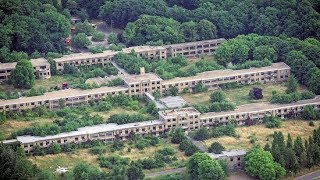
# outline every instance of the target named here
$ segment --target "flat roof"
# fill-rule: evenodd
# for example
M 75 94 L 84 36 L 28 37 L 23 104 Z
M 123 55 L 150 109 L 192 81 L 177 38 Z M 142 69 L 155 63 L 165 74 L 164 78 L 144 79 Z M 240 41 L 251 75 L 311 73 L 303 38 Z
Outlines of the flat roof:
M 266 111 L 289 107 L 294 107 L 296 106 L 318 104 L 320 103 L 320 95 L 319 95 L 312 99 L 302 100 L 293 103 L 285 104 L 276 104 L 268 102 L 264 102 L 247 104 L 238 106 L 237 107 L 236 109 L 232 111 L 216 112 L 203 113 L 201 116 L 201 119 L 215 117 L 230 115 L 235 114 L 253 113 L 255 112 L 257 113 Z
M 48 61 L 44 58 L 39 58 L 35 59 L 32 59 L 30 60 L 34 68 L 35 67 L 46 65 L 50 65 Z
M 55 135 L 51 135 L 42 137 L 38 136 L 32 136 L 28 135 L 24 136 L 20 136 L 16 137 L 17 140 L 22 143 L 32 143 L 40 141 L 44 141 L 53 139 L 57 139 L 70 137 L 83 135 L 100 133 L 104 132 L 108 132 L 112 131 L 121 130 L 132 128 L 137 128 L 154 125 L 159 125 L 163 124 L 163 122 L 159 120 L 153 120 L 149 121 L 145 121 L 141 122 L 124 124 L 120 125 L 114 123 L 110 123 L 102 124 L 91 126 L 87 126 L 79 128 L 78 129 L 77 131 L 73 131 L 69 132 L 61 133 Z
M 129 75 L 120 75 L 120 76 L 127 84 L 136 83 L 151 81 L 158 81 L 163 80 L 154 73 L 145 73 L 145 74 Z
M 168 108 L 181 108 L 186 104 L 187 104 L 185 100 L 182 97 L 178 96 L 167 96 L 169 97 L 160 98 L 158 101 L 162 104 L 166 106 Z
M 0 70 L 6 70 L 15 69 L 17 62 L 14 62 L 10 63 L 0 63 Z
M 68 55 L 64 55 L 64 56 L 59 58 L 55 58 L 54 61 L 57 63 L 73 61 L 78 60 L 82 60 L 92 58 L 100 58 L 109 56 L 113 56 L 118 53 L 118 52 L 110 50 L 106 50 L 101 53 L 95 53 L 97 54 L 89 53 L 77 53 Z M 120 50 L 119 52 L 121 52 Z
M 210 79 L 214 78 L 218 78 L 234 76 L 249 74 L 254 73 L 270 71 L 279 70 L 290 69 L 290 67 L 286 64 L 283 62 L 277 62 L 279 63 L 274 63 L 270 66 L 263 67 L 259 68 L 255 68 L 236 70 L 227 69 L 223 70 L 207 71 L 206 72 L 198 73 L 197 75 L 188 77 L 177 77 L 172 79 L 166 80 L 165 79 L 162 83 L 163 85 L 177 83 L 184 82 L 188 82 L 193 81 Z
M 193 107 L 188 107 L 184 108 L 181 108 L 168 110 L 160 111 L 158 113 L 159 115 L 166 119 L 167 118 L 173 118 L 177 116 L 178 115 L 200 115 L 201 113 Z
M 118 52 L 129 53 L 133 50 L 137 53 L 142 52 L 144 52 L 154 50 L 166 50 L 166 48 L 162 46 L 133 46 L 135 47 L 131 47 L 122 49 L 123 50 Z
M 242 156 L 246 154 L 246 151 L 245 150 L 233 149 L 232 150 L 222 151 L 221 154 L 208 153 L 209 156 L 214 159 L 217 159 L 221 157 L 231 157 Z
M 40 101 L 51 100 L 57 100 L 63 98 L 69 98 L 83 96 L 97 94 L 111 92 L 127 90 L 129 89 L 125 87 L 116 86 L 118 87 L 110 87 L 104 86 L 106 87 L 102 87 L 88 90 L 74 89 L 69 89 L 61 90 L 50 92 L 45 93 L 44 95 L 29 97 L 22 97 L 18 99 L 4 100 L 0 100 L 0 106 L 2 106 L 14 104 L 27 103 Z
M 178 47 L 192 46 L 196 46 L 198 45 L 210 43 L 215 42 L 223 42 L 227 40 L 223 38 L 218 38 L 220 39 L 216 39 L 206 40 L 200 41 L 190 42 L 182 43 L 167 45 L 164 46 L 165 48 Z
M 44 58 L 38 58 L 36 59 L 31 59 L 30 61 L 33 67 L 36 67 L 44 65 L 50 65 L 46 59 Z M 6 70 L 15 69 L 15 68 L 17 64 L 17 62 L 14 62 L 10 63 L 0 63 L 0 70 Z

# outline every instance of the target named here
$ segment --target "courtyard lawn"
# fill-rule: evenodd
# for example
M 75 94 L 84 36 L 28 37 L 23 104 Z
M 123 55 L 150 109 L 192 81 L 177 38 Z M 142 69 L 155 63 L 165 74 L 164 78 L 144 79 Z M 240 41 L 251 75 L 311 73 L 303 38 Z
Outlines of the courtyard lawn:
M 53 89 L 56 86 L 60 87 L 61 86 L 63 82 L 67 82 L 66 78 L 64 76 L 60 76 L 54 75 L 56 76 L 51 76 L 51 78 L 47 79 L 36 79 L 34 88 L 42 88 L 48 90 L 52 87 Z
M 272 91 L 276 91 L 282 93 L 284 93 L 286 89 L 286 84 L 284 83 L 279 83 L 273 84 L 267 83 L 269 84 L 261 84 L 247 85 L 240 88 L 223 90 L 226 94 L 228 101 L 235 103 L 236 105 L 240 105 L 257 102 L 262 102 L 269 101 L 271 97 L 272 93 Z M 215 90 L 211 90 L 206 92 L 194 94 L 190 94 L 190 93 L 180 95 L 190 104 L 198 104 L 209 105 L 210 94 Z M 258 87 L 263 89 L 263 94 L 264 98 L 260 100 L 251 100 L 248 95 L 251 88 L 253 88 L 254 87 Z M 299 91 L 304 91 L 305 87 L 301 87 L 300 86 Z
M 0 131 L 4 137 L 5 138 L 9 137 L 11 133 L 19 129 L 27 128 L 28 127 L 32 125 L 30 124 L 37 123 L 48 123 L 53 122 L 54 119 L 52 118 L 45 118 L 39 117 L 29 121 L 23 120 L 18 120 L 10 119 L 6 120 L 3 124 L 0 124 Z
M 53 154 L 46 155 L 42 156 L 29 156 L 28 159 L 30 160 L 42 169 L 48 170 L 53 173 L 59 167 L 66 167 L 70 169 L 79 161 L 83 161 L 94 166 L 107 171 L 109 170 L 105 168 L 100 168 L 97 159 L 98 155 L 93 155 L 89 152 L 89 148 L 84 149 L 78 149 L 72 152 L 62 153 L 53 155 Z M 164 147 L 170 146 L 176 149 L 176 155 L 178 160 L 176 162 L 184 165 L 187 161 L 188 157 L 186 157 L 183 152 L 178 151 L 178 146 L 166 142 L 162 139 L 158 145 L 154 146 L 147 147 L 143 150 L 139 150 L 131 145 L 125 142 L 125 147 L 123 150 L 114 152 L 114 153 L 110 152 L 109 148 L 107 148 L 107 152 L 102 155 L 106 156 L 112 154 L 117 154 L 122 157 L 126 157 L 132 160 L 136 160 L 151 157 L 155 152 L 157 150 Z M 153 172 L 176 168 L 175 166 L 171 164 L 164 167 L 150 170 L 145 170 L 145 173 L 149 173 Z M 132 151 L 128 152 L 128 147 L 131 146 L 131 150 Z
M 304 139 L 309 137 L 312 133 L 314 129 L 320 127 L 320 121 L 314 121 L 315 126 L 309 126 L 308 121 L 298 120 L 284 120 L 281 128 L 276 128 L 270 129 L 265 127 L 264 124 L 256 125 L 245 127 L 246 126 L 236 128 L 236 132 L 239 138 L 231 137 L 224 136 L 219 138 L 213 138 L 203 141 L 204 145 L 208 148 L 213 142 L 218 141 L 227 149 L 243 149 L 248 150 L 254 145 L 249 142 L 249 136 L 255 134 L 257 139 L 255 143 L 264 147 L 267 142 L 272 143 L 272 136 L 274 131 L 281 131 L 284 135 L 287 140 L 287 134 L 290 133 L 293 140 L 298 136 L 300 136 Z

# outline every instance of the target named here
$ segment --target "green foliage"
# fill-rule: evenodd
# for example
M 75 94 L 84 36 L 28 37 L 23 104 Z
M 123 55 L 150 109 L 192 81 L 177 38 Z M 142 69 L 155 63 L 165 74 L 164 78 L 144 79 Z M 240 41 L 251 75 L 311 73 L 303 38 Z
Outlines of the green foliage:
M 231 67 L 231 69 L 236 70 L 242 69 L 257 68 L 264 67 L 272 65 L 272 62 L 269 60 L 263 59 L 265 60 L 249 60 L 243 63 L 239 64 L 236 65 Z
M 30 61 L 26 60 L 20 60 L 17 64 L 15 69 L 11 72 L 10 80 L 14 87 L 21 88 L 32 88 L 35 82 L 35 77 L 33 67 Z
M 198 179 L 201 180 L 214 180 L 218 179 L 221 180 L 225 180 L 227 179 L 226 175 L 221 166 L 218 162 L 219 161 L 211 159 L 209 160 L 205 160 L 201 162 L 200 162 L 198 170 Z
M 218 142 L 213 142 L 209 148 L 208 150 L 210 153 L 221 154 L 224 149 L 225 151 L 225 147 L 223 146 Z
M 207 87 L 204 86 L 202 82 L 203 81 L 199 81 L 195 86 L 194 89 L 194 93 L 199 93 L 204 92 L 208 90 Z
M 114 51 L 121 51 L 124 47 L 125 49 L 125 46 L 121 44 L 115 45 L 117 44 L 112 44 L 110 45 L 109 45 L 108 49 Z
M 94 31 L 92 35 L 92 41 L 97 41 L 95 42 L 104 41 L 106 37 L 104 33 L 103 32 L 95 31 Z
M 297 80 L 293 77 L 295 76 L 290 76 L 287 83 L 287 88 L 286 93 L 289 93 L 287 94 L 297 92 L 298 84 Z
M 274 48 L 269 46 L 261 45 L 262 46 L 255 47 L 254 51 L 253 52 L 253 59 L 260 60 L 260 61 L 263 60 L 268 60 L 272 62 L 276 62 L 277 58 L 277 56 L 276 52 Z
M 140 114 L 131 114 L 133 115 L 125 114 L 113 114 L 115 115 L 111 115 L 108 119 L 108 122 L 112 123 L 121 124 L 131 123 L 135 122 L 139 122 L 146 121 L 147 119 L 144 115 Z
M 235 125 L 235 124 L 230 122 L 225 126 L 221 125 L 216 127 L 211 130 L 211 137 L 215 138 L 220 137 L 224 135 L 234 137 L 236 136 Z
M 98 169 L 83 162 L 78 162 L 73 168 L 72 172 L 73 172 L 74 179 L 85 180 L 83 179 L 88 179 L 103 180 L 108 175 L 105 172 L 101 171 Z
M 252 149 L 245 155 L 245 169 L 250 175 L 259 177 L 259 178 L 263 180 L 268 179 L 278 179 L 285 175 L 285 170 L 277 163 L 275 163 L 271 154 L 258 147 L 256 147 Z
M 281 127 L 281 125 L 282 123 L 280 118 L 272 116 L 266 116 L 263 118 L 263 122 L 267 128 L 277 128 Z
M 52 153 L 55 154 L 59 154 L 61 152 L 61 148 L 59 144 L 53 143 L 51 149 L 52 147 Z
M 183 129 L 179 128 L 178 128 L 174 129 L 174 130 L 172 134 L 171 142 L 175 144 L 178 144 L 182 142 L 186 137 L 185 138 Z
M 2 91 L 1 89 L 0 94 L 0 99 L 4 99 L 6 100 L 11 99 L 15 99 L 19 98 L 19 94 L 18 91 Z
M 189 159 L 187 166 L 188 173 L 189 173 L 192 179 L 197 179 L 199 174 L 200 174 L 200 163 L 209 160 L 213 160 L 207 154 L 198 152 L 194 154 L 193 154 Z
M 111 169 L 116 166 L 123 165 L 129 165 L 130 161 L 129 162 L 129 158 L 122 158 L 121 156 L 114 154 L 112 154 L 108 156 L 99 155 L 98 160 L 100 167 L 103 167 Z
M 118 43 L 117 34 L 113 33 L 111 33 L 107 38 L 108 44 L 115 44 L 116 45 Z
M 132 161 L 129 166 L 127 170 L 126 176 L 127 174 L 128 179 L 133 180 L 140 180 L 144 179 L 145 175 L 144 174 L 141 166 L 137 163 Z
M 315 126 L 315 123 L 312 121 L 311 120 L 308 124 L 310 125 L 308 126 Z
M 295 92 L 288 94 L 282 94 L 275 92 L 274 94 L 273 92 L 270 102 L 273 103 L 286 104 L 294 102 L 301 100 L 307 99 L 311 99 L 315 97 L 315 94 L 311 92 L 302 92 L 304 93 Z
M 200 141 L 208 139 L 210 136 L 209 130 L 205 127 L 203 127 L 201 128 L 195 132 L 193 137 L 195 140 Z
M 47 91 L 43 88 L 35 89 L 37 88 L 31 88 L 29 91 L 25 92 L 25 96 L 29 97 L 33 96 L 37 96 L 42 95 Z
M 87 37 L 86 34 L 82 33 L 78 33 L 78 34 L 72 36 L 71 39 L 71 43 L 72 47 L 79 48 L 87 48 L 90 44 L 91 46 L 91 43 Z
M 314 107 L 310 105 L 306 105 L 303 110 L 302 117 L 303 119 L 310 120 L 315 120 L 319 118 L 320 118 L 320 114 Z
M 83 33 L 86 34 L 88 36 L 94 35 L 93 36 L 93 38 L 95 34 L 93 33 L 99 33 L 97 32 L 96 32 L 94 28 L 92 27 L 91 22 L 90 24 L 87 20 L 82 23 L 81 22 L 76 24 L 75 27 L 74 35 L 75 34 Z
M 103 146 L 95 146 L 91 148 L 90 148 L 89 152 L 94 155 L 98 155 L 102 154 L 106 152 L 106 148 Z
M 26 57 L 22 57 L 18 53 L 24 53 L 31 54 L 34 52 L 44 53 L 51 52 L 64 52 L 64 39 L 69 36 L 70 22 L 51 5 L 36 0 L 22 1 L 9 0 L 0 2 L 0 23 L 0 36 L 3 38 L 0 42 L 0 62 L 17 61 L 21 59 L 26 59 Z M 4 56 L 7 61 L 2 61 Z M 2 51 L 4 47 L 7 51 Z M 19 55 L 14 58 L 11 57 L 17 55 Z M 16 57 L 20 56 L 20 58 Z
M 169 164 L 177 160 L 176 155 L 175 157 L 176 152 L 173 148 L 169 147 L 165 147 L 161 149 L 158 149 L 155 153 L 153 157 L 151 157 L 144 159 L 140 159 L 136 162 L 142 165 L 143 169 L 152 169 L 156 168 L 163 167 L 166 165 L 164 164 Z
M 102 52 L 106 50 L 107 49 L 103 46 L 99 45 L 98 46 L 94 46 L 89 48 L 89 52 L 94 53 L 92 54 L 102 53 L 104 53 Z
M 25 156 L 20 153 L 19 152 L 20 147 L 15 151 L 9 146 L 5 145 L 1 143 L 0 146 L 0 163 L 1 161 L 0 167 L 1 171 L 0 176 L 1 179 L 52 179 L 54 178 L 40 169 L 26 158 Z

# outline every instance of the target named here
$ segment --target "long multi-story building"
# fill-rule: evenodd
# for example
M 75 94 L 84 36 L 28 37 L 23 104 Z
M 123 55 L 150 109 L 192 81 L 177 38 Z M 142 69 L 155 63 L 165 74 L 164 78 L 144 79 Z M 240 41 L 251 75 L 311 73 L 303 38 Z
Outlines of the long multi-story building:
M 51 92 L 46 93 L 43 95 L 31 97 L 22 97 L 18 99 L 4 100 L 0 100 L 0 112 L 16 111 L 20 111 L 24 109 L 33 109 L 39 106 L 44 106 L 50 109 L 55 109 L 59 108 L 59 101 L 61 101 L 67 106 L 75 106 L 93 100 L 98 100 L 108 95 L 118 95 L 118 94 L 143 96 L 145 92 L 151 93 L 157 91 L 164 93 L 164 92 L 172 87 L 178 87 L 179 91 L 181 91 L 187 87 L 191 92 L 197 83 L 201 82 L 209 89 L 213 89 L 219 87 L 219 85 L 226 83 L 235 82 L 243 84 L 247 84 L 255 82 L 279 82 L 287 80 L 290 73 L 290 67 L 281 62 L 279 63 L 275 63 L 270 66 L 259 68 L 254 68 L 234 71 L 230 70 L 220 70 L 201 73 L 195 76 L 181 78 L 177 78 L 170 80 L 163 80 L 153 73 L 144 73 L 143 67 L 140 74 L 136 75 L 126 75 L 120 76 L 124 81 L 124 86 L 114 87 L 104 87 L 88 90 L 70 89 Z
M 51 77 L 50 66 L 46 59 L 42 58 L 37 58 L 39 59 L 31 59 L 30 61 L 34 69 L 34 73 L 37 79 L 47 79 Z M 0 82 L 3 82 L 9 80 L 12 70 L 14 70 L 17 64 L 18 63 L 14 62 L 12 63 L 0 63 Z
M 111 142 L 117 139 L 124 140 L 130 137 L 134 134 L 147 135 L 158 135 L 176 128 L 182 128 L 186 131 L 203 127 L 210 127 L 218 125 L 223 125 L 227 123 L 231 120 L 233 120 L 239 125 L 244 125 L 246 119 L 256 120 L 258 121 L 265 116 L 277 116 L 283 119 L 294 117 L 296 117 L 302 113 L 305 106 L 310 105 L 320 112 L 320 96 L 317 96 L 313 99 L 303 100 L 288 104 L 273 104 L 265 102 L 248 104 L 239 106 L 234 111 L 216 112 L 206 113 L 202 114 L 194 108 L 192 107 L 160 111 L 158 120 L 140 122 L 120 125 L 114 124 L 103 124 L 79 128 L 77 131 L 62 133 L 55 135 L 42 137 L 36 136 L 18 136 L 16 139 L 4 141 L 4 143 L 8 143 L 19 142 L 26 153 L 32 153 L 35 146 L 46 147 L 50 147 L 54 142 L 60 145 L 64 145 L 68 143 L 76 143 L 85 142 L 89 140 L 100 140 L 104 142 Z
M 225 39 L 212 39 L 214 40 L 209 40 L 193 42 L 176 44 L 164 46 L 137 46 L 133 47 L 125 48 L 120 51 L 115 51 L 107 50 L 101 53 L 94 54 L 92 53 L 82 53 L 67 55 L 60 58 L 53 59 L 56 63 L 57 71 L 62 72 L 64 68 L 64 64 L 68 64 L 74 66 L 88 66 L 100 64 L 98 65 L 104 65 L 113 60 L 114 56 L 119 53 L 123 53 L 128 54 L 132 52 L 136 53 L 138 57 L 143 57 L 151 60 L 154 59 L 165 59 L 168 57 L 174 57 L 180 55 L 186 57 L 195 57 L 201 55 L 213 55 L 214 52 L 218 45 L 225 41 Z

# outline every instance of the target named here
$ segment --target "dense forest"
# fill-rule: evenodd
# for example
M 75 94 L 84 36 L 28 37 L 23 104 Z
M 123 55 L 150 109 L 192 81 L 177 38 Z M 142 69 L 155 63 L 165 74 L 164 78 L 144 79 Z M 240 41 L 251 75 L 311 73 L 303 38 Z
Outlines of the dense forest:
M 104 19 L 110 26 L 126 29 L 120 39 L 128 45 L 135 45 L 148 44 L 153 45 L 168 44 L 216 38 L 233 38 L 241 34 L 255 33 L 261 35 L 291 37 L 302 39 L 311 38 L 319 39 L 320 35 L 319 13 L 320 3 L 314 0 L 308 0 L 286 1 L 282 0 L 272 1 L 252 0 L 230 1 L 213 0 L 110 0 L 20 0 L 0 0 L 0 7 L 0 56 L 0 62 L 11 62 L 29 58 L 36 54 L 45 54 L 49 52 L 57 52 L 62 53 L 66 51 L 64 40 L 69 35 L 70 27 L 69 18 L 73 15 L 78 16 L 81 20 L 92 19 Z

